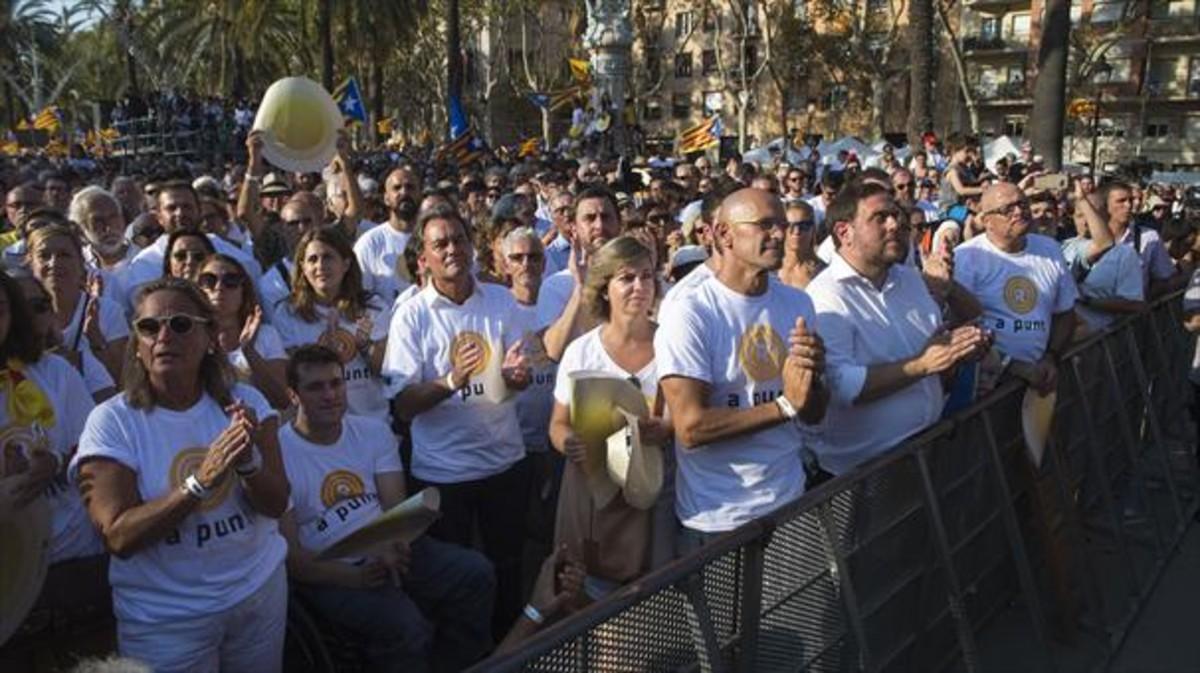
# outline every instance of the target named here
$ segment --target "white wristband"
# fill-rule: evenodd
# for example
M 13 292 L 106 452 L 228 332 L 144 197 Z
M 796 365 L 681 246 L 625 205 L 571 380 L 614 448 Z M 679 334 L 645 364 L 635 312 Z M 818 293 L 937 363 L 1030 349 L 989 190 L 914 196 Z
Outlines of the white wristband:
M 534 623 L 540 625 L 544 624 L 545 620 L 545 616 L 536 608 L 531 604 L 527 604 L 523 609 L 523 614 Z
M 798 412 L 792 403 L 787 399 L 785 395 L 781 394 L 773 400 L 779 408 L 784 417 L 789 420 L 795 419 Z
M 235 466 L 235 471 L 238 477 L 245 479 L 251 477 L 259 472 L 262 466 L 262 458 L 260 453 L 255 446 L 251 446 L 251 458 L 249 462 L 245 464 Z
M 183 484 L 183 490 L 192 497 L 198 500 L 203 501 L 208 499 L 212 496 L 212 491 L 202 485 L 193 472 L 186 478 Z
M 447 373 L 446 377 L 444 379 L 444 383 L 451 392 L 456 391 L 462 386 L 455 386 L 453 379 L 453 371 Z

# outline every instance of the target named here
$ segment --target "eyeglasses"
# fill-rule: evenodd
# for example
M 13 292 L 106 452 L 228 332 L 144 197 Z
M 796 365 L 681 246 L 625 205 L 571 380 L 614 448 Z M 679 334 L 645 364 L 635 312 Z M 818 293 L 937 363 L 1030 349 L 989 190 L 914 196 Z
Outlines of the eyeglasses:
M 204 251 L 175 250 L 170 257 L 177 262 L 185 262 L 190 261 L 195 262 L 204 260 L 207 257 L 209 253 Z
M 1023 199 L 988 210 L 981 213 L 984 217 L 995 214 L 999 214 L 1011 217 L 1016 214 L 1019 214 L 1028 216 L 1030 212 L 1030 203 Z
M 215 289 L 219 286 L 231 289 L 241 287 L 244 281 L 244 276 L 238 272 L 228 272 L 220 274 L 209 272 L 205 272 L 198 276 L 197 283 L 200 287 L 206 290 L 211 290 Z
M 791 225 L 785 220 L 780 220 L 767 219 L 755 221 L 736 221 L 732 224 L 740 224 L 749 225 L 757 228 L 764 232 L 768 232 L 789 227 Z
M 28 300 L 27 304 L 33 313 L 39 315 L 43 315 L 52 311 L 53 307 L 51 300 L 45 297 L 37 297 Z
M 801 232 L 809 231 L 813 229 L 815 225 L 815 221 L 810 219 L 791 222 L 790 220 L 787 224 L 788 228 L 800 231 Z
M 913 187 L 913 182 L 908 182 L 906 183 L 895 183 L 893 188 L 897 191 L 905 191 Z
M 572 206 L 566 205 L 568 206 L 562 206 L 554 209 L 553 212 L 557 214 L 570 214 L 572 210 Z
M 545 256 L 541 253 L 533 252 L 531 253 L 514 253 L 507 255 L 508 260 L 514 263 L 534 263 L 542 261 Z
M 180 336 L 186 335 L 192 331 L 197 324 L 206 324 L 210 322 L 207 318 L 180 313 L 167 316 L 155 317 L 144 317 L 135 321 L 133 325 L 138 334 L 144 337 L 153 338 L 160 335 L 163 325 L 166 325 L 173 334 Z

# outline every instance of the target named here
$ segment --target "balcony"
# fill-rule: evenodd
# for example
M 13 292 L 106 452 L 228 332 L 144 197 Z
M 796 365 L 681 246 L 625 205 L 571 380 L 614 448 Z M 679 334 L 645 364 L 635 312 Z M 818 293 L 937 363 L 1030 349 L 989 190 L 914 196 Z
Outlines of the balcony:
M 980 102 L 994 105 L 1017 104 L 1029 103 L 1031 95 L 1025 82 L 1015 81 L 991 86 L 976 86 L 975 95 Z
M 963 50 L 966 55 L 973 56 L 1003 55 L 1023 54 L 1029 52 L 1029 45 L 1028 38 L 1008 38 L 986 35 L 965 36 L 962 41 Z
M 965 7 L 976 12 L 990 14 L 1002 14 L 1015 9 L 1021 9 L 1030 7 L 1032 1 L 1028 0 L 966 0 Z
M 1150 34 L 1158 43 L 1185 43 L 1200 40 L 1200 15 L 1194 15 L 1150 20 L 1148 25 Z

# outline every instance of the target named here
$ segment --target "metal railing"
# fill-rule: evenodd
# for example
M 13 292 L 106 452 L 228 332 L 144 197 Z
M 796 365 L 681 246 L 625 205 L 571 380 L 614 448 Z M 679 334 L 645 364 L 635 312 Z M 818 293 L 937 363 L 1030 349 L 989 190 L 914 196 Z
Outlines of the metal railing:
M 825 483 L 775 513 L 737 529 L 528 639 L 518 650 L 483 661 L 471 671 L 785 671 L 1096 670 L 1113 657 L 1137 617 L 1197 508 L 1197 472 L 1187 415 L 1192 339 L 1182 329 L 1178 294 L 1075 346 L 1061 362 L 1055 430 L 1039 468 L 1028 459 L 1019 418 L 1025 387 L 1013 383 L 852 472 Z

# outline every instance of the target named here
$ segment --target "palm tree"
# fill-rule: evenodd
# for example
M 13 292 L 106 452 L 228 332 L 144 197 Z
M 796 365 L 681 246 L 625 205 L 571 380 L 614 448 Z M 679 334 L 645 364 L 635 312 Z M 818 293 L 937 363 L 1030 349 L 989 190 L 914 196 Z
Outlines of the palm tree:
M 45 53 L 52 51 L 57 41 L 55 37 L 57 16 L 44 0 L 0 0 L 0 69 L 4 82 L 4 98 L 9 126 L 14 125 L 19 117 L 16 96 L 26 88 L 20 83 L 23 78 L 21 73 L 30 57 L 37 63 L 37 52 Z M 27 108 L 35 105 L 27 95 L 23 94 Z M 41 88 L 35 77 L 27 83 L 36 88 Z
M 358 0 L 343 4 L 341 37 L 346 47 L 343 53 L 351 53 L 351 60 L 357 60 L 355 71 L 367 70 L 369 75 L 364 82 L 364 96 L 368 98 L 372 119 L 377 121 L 383 118 L 386 87 L 384 73 L 392 51 L 399 48 L 411 48 L 409 40 L 412 36 L 421 17 L 428 8 L 427 0 Z M 363 40 L 363 36 L 380 36 L 374 39 Z

